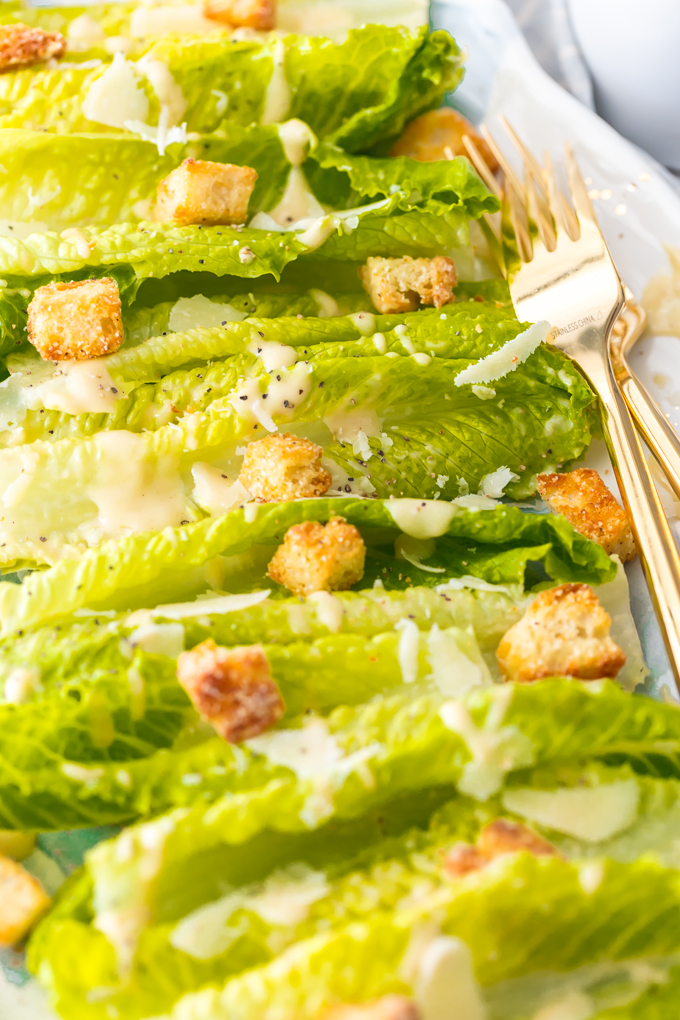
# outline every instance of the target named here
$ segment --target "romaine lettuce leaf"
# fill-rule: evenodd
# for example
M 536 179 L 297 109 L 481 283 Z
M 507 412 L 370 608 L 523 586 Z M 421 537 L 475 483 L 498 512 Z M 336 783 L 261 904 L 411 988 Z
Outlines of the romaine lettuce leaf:
M 113 946 L 92 925 L 90 881 L 86 870 L 60 898 L 55 910 L 33 937 L 30 948 L 31 965 L 48 985 L 59 1009 L 72 1020 L 76 1020 L 92 986 L 109 989 L 95 1007 L 88 1002 L 89 1018 L 105 1017 L 112 1006 L 127 1020 L 146 1016 L 151 1011 L 168 1010 L 181 995 L 268 961 L 293 943 L 347 923 L 368 920 L 377 910 L 389 911 L 426 896 L 450 882 L 442 866 L 442 854 L 459 839 L 474 842 L 483 823 L 508 815 L 497 798 L 481 807 L 463 797 L 455 797 L 436 811 L 427 829 L 406 829 L 402 834 L 370 842 L 371 819 L 365 822 L 367 838 L 361 848 L 345 845 L 345 856 L 339 861 L 336 849 L 310 838 L 276 837 L 276 857 L 271 852 L 255 866 L 237 858 L 227 863 L 228 891 L 215 900 L 203 902 L 204 890 L 194 883 L 193 900 L 186 890 L 165 917 L 142 931 L 131 973 L 120 981 Z M 671 846 L 680 802 L 680 786 L 675 781 L 633 780 L 640 791 L 638 821 L 619 838 L 607 843 L 572 840 L 568 848 L 560 834 L 535 826 L 555 841 L 571 861 L 585 857 L 604 858 L 633 863 L 645 851 L 671 869 L 680 865 L 677 849 Z M 549 776 L 571 792 L 619 786 L 632 778 L 627 770 L 596 769 L 592 766 L 542 770 L 544 785 Z M 504 995 L 517 1006 L 521 1000 L 529 1008 L 531 989 L 517 979 L 513 987 L 491 988 L 489 994 L 499 1010 Z M 671 855 L 658 853 L 660 832 Z M 80 959 L 89 961 L 87 968 L 75 961 L 75 948 Z M 502 1016 L 522 1017 L 508 1008 Z M 535 989 L 535 998 L 546 989 Z
M 438 105 L 445 93 L 456 87 L 463 75 L 459 49 L 448 33 L 369 25 L 351 31 L 341 45 L 318 37 L 287 36 L 282 40 L 233 40 L 223 33 L 202 37 L 165 37 L 146 49 L 145 59 L 163 63 L 181 92 L 185 108 L 181 116 L 189 132 L 212 133 L 233 122 L 244 125 L 296 117 L 305 120 L 319 136 L 328 137 L 350 151 L 363 150 L 398 136 L 406 123 L 422 111 Z M 111 130 L 104 124 L 88 119 L 82 106 L 91 86 L 107 72 L 108 62 L 95 66 L 65 61 L 52 70 L 44 67 L 9 72 L 0 82 L 0 127 L 61 133 Z M 160 102 L 141 68 L 132 63 L 148 102 L 150 124 L 158 124 Z M 275 112 L 267 100 L 270 82 L 278 92 Z M 276 73 L 273 62 L 283 48 L 283 75 Z
M 20 629 L 48 623 L 82 608 L 99 610 L 137 608 L 195 596 L 218 584 L 228 591 L 230 574 L 237 574 L 243 563 L 215 558 L 238 556 L 262 545 L 276 546 L 290 526 L 305 520 L 325 521 L 337 514 L 361 528 L 372 546 L 370 529 L 391 529 L 376 536 L 390 547 L 400 531 L 422 537 L 425 526 L 432 537 L 441 536 L 451 576 L 472 575 L 495 584 L 523 584 L 527 562 L 540 561 L 555 582 L 576 581 L 598 584 L 614 579 L 617 567 L 600 546 L 577 533 L 564 518 L 522 513 L 518 508 L 490 505 L 489 510 L 469 509 L 457 503 L 336 497 L 295 501 L 281 504 L 250 504 L 218 518 L 210 518 L 177 528 L 109 540 L 75 558 L 66 558 L 45 571 L 33 572 L 19 584 L 0 582 L 0 613 L 3 637 Z M 249 590 L 263 587 L 255 559 L 247 564 L 244 585 Z M 410 564 L 404 578 L 424 575 L 431 585 L 433 575 Z
M 245 860 L 254 860 L 255 846 L 278 833 L 310 832 L 363 815 L 367 810 L 418 790 L 451 785 L 483 802 L 501 790 L 507 774 L 532 764 L 581 755 L 598 756 L 618 742 L 652 743 L 663 739 L 669 749 L 680 739 L 680 714 L 677 709 L 625 694 L 608 681 L 594 685 L 551 679 L 531 686 L 492 687 L 474 692 L 457 702 L 443 702 L 441 698 L 392 695 L 358 708 L 342 707 L 329 716 L 327 735 L 323 739 L 312 716 L 298 734 L 299 747 L 309 741 L 309 756 L 296 756 L 284 731 L 250 741 L 250 752 L 239 748 L 240 755 L 262 754 L 223 775 L 223 786 L 242 791 L 215 798 L 214 768 L 197 769 L 194 804 L 133 827 L 115 839 L 98 845 L 88 856 L 87 866 L 94 883 L 94 911 L 112 920 L 134 913 L 132 944 L 145 924 L 165 917 L 181 903 L 169 896 L 180 873 L 200 875 L 200 903 L 219 896 L 230 873 L 216 866 L 221 854 L 236 855 L 241 845 Z M 327 739 L 341 752 L 339 758 L 329 754 Z M 196 890 L 184 888 L 180 894 L 192 900 Z M 296 763 L 297 774 L 276 762 Z M 209 806 L 196 800 L 198 793 L 213 801 Z M 193 751 L 195 765 L 206 749 Z M 560 725 L 565 717 L 573 724 L 565 729 Z M 251 781 L 255 769 L 259 783 Z M 186 790 L 179 793 L 186 804 Z
M 0 186 L 0 217 L 11 222 L 4 232 L 24 236 L 29 233 L 98 224 L 105 225 L 150 217 L 158 183 L 186 157 L 252 166 L 259 174 L 249 205 L 249 220 L 256 212 L 272 210 L 282 198 L 290 167 L 276 126 L 228 124 L 219 135 L 207 135 L 185 143 L 173 142 L 161 156 L 155 144 L 128 133 L 103 134 L 79 133 L 55 136 L 45 132 L 8 128 L 0 132 L 0 160 L 8 165 Z M 353 208 L 394 194 L 395 189 L 407 196 L 417 192 L 419 204 L 442 202 L 447 211 L 458 208 L 469 218 L 479 218 L 483 212 L 494 211 L 498 204 L 466 160 L 424 163 L 408 159 L 380 159 L 350 155 L 335 146 L 321 145 L 307 163 L 304 172 L 315 195 L 330 211 Z
M 7 169 L 0 182 L 0 218 L 13 222 L 13 233 L 18 230 L 17 223 L 25 224 L 24 234 L 35 221 L 37 230 L 48 228 L 55 231 L 94 224 L 109 226 L 114 223 L 149 218 L 158 183 L 187 157 L 249 165 L 257 171 L 258 177 L 251 200 L 251 214 L 263 208 L 269 209 L 280 199 L 289 169 L 276 128 L 271 126 L 228 124 L 223 137 L 205 137 L 186 143 L 172 143 L 162 156 L 154 144 L 130 133 L 98 134 L 92 132 L 61 135 L 15 128 L 0 130 L 0 161 Z
M 396 327 L 389 343 L 401 349 L 380 354 L 365 344 L 303 347 L 300 360 L 271 374 L 260 344 L 267 332 L 246 321 L 233 328 L 191 333 L 183 357 L 223 346 L 243 353 L 167 374 L 158 382 L 136 386 L 126 397 L 120 391 L 112 412 L 71 416 L 63 412 L 46 416 L 42 429 L 53 439 L 0 449 L 0 483 L 11 500 L 2 531 L 5 544 L 0 559 L 6 567 L 48 562 L 129 530 L 155 530 L 197 520 L 215 504 L 203 505 L 189 471 L 195 464 L 214 463 L 228 480 L 237 477 L 244 443 L 280 426 L 303 432 L 308 425 L 324 447 L 334 492 L 449 499 L 467 491 L 521 497 L 533 493 L 537 472 L 554 470 L 583 454 L 598 423 L 591 389 L 566 357 L 547 345 L 481 395 L 475 386 L 451 386 L 451 380 L 470 363 L 470 358 L 448 358 L 417 352 L 403 325 Z M 114 371 L 129 364 L 153 369 L 165 345 L 160 341 L 116 355 L 108 363 Z M 493 319 L 487 333 L 471 318 L 466 324 L 485 349 L 522 327 L 510 319 L 496 336 Z M 424 316 L 423 323 L 438 323 L 445 354 L 457 345 L 456 331 L 439 316 Z M 7 402 L 5 429 L 23 426 L 27 408 Z M 125 496 L 111 491 L 120 484 L 116 462 L 123 459 L 126 473 Z M 35 402 L 35 376 L 31 373 L 22 392 Z M 169 341 L 168 362 L 183 342 L 183 333 Z M 20 401 L 13 378 L 2 387 Z M 331 336 L 336 327 L 322 320 L 319 329 Z M 505 482 L 498 490 L 492 481 L 500 470 Z M 41 419 L 39 401 L 28 426 Z M 63 492 L 68 488 L 70 505 L 64 507 Z M 338 319 L 339 331 L 351 325 Z M 437 350 L 427 338 L 422 347 Z M 464 336 L 462 350 L 472 346 Z
M 593 890 L 587 885 L 587 865 L 569 864 L 558 860 L 523 855 L 502 859 L 461 883 L 425 896 L 417 906 L 392 913 L 376 912 L 371 919 L 309 938 L 268 964 L 227 981 L 222 988 L 209 987 L 181 999 L 169 1015 L 175 1020 L 217 1020 L 228 1017 L 243 1020 L 260 1015 L 273 998 L 283 1011 L 310 1018 L 337 1002 L 362 1002 L 393 991 L 419 998 L 423 984 L 416 964 L 410 973 L 404 959 L 414 940 L 412 932 L 430 922 L 430 939 L 439 933 L 461 939 L 470 950 L 475 974 L 484 991 L 495 983 L 549 969 L 560 972 L 587 966 L 593 962 L 625 961 L 627 968 L 593 971 L 584 986 L 594 994 L 593 1005 L 607 1000 L 607 976 L 626 976 L 633 986 L 638 978 L 638 992 L 663 983 L 678 950 L 678 932 L 671 919 L 678 897 L 677 874 L 646 861 L 626 865 L 608 861 L 602 862 L 600 884 Z M 636 960 L 642 957 L 672 957 L 661 972 L 640 981 L 644 958 L 636 969 Z M 521 1012 L 522 1020 L 537 1013 Z

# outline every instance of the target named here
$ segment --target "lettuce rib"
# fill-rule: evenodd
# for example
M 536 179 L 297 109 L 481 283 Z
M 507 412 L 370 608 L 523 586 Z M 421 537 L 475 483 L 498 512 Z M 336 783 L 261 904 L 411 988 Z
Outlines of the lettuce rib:
M 391 511 L 400 504 L 389 501 L 337 497 L 252 506 L 182 527 L 105 542 L 75 558 L 62 560 L 48 570 L 31 574 L 20 584 L 0 583 L 0 613 L 3 636 L 14 634 L 18 629 L 47 623 L 85 607 L 96 610 L 133 608 L 183 598 L 207 590 L 210 562 L 217 556 L 234 556 L 252 549 L 254 545 L 278 542 L 291 525 L 307 520 L 325 521 L 338 514 L 361 528 L 393 528 L 395 538 L 399 531 Z M 446 512 L 451 518 L 444 534 L 471 551 L 462 573 L 475 575 L 495 583 L 522 583 L 527 559 L 542 561 L 548 574 L 557 582 L 577 580 L 597 584 L 612 580 L 617 568 L 601 548 L 575 531 L 563 518 L 524 514 L 518 508 L 498 506 L 482 511 L 471 511 L 453 503 Z M 412 504 L 405 504 L 408 514 L 413 512 Z

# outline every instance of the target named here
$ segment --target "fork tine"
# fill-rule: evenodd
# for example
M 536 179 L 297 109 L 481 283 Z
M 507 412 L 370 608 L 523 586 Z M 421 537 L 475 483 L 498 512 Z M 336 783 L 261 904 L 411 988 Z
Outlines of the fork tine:
M 549 193 L 540 166 L 530 151 L 524 144 L 506 118 L 501 114 L 500 120 L 522 158 L 525 171 L 525 187 L 529 205 L 530 214 L 536 223 L 542 241 L 548 251 L 554 251 L 557 245 L 557 237 L 549 205 Z
M 533 249 L 529 226 L 526 203 L 522 194 L 518 194 L 511 181 L 507 181 L 506 193 L 510 216 L 510 220 L 516 239 L 520 256 L 523 262 L 528 263 L 533 259 Z
M 480 125 L 480 132 L 487 143 L 502 170 L 506 178 L 513 186 L 518 196 L 522 196 L 523 192 L 522 184 L 509 163 L 485 124 Z
M 572 240 L 577 240 L 580 235 L 580 229 L 578 221 L 571 207 L 564 197 L 557 184 L 551 157 L 546 150 L 544 156 L 544 178 L 546 182 L 549 199 L 549 205 L 558 228 L 562 228 Z
M 587 188 L 583 179 L 572 149 L 569 143 L 565 141 L 565 157 L 572 202 L 579 218 L 582 217 L 586 220 L 597 223 L 592 204 L 587 192 Z
M 542 188 L 545 189 L 540 166 L 529 149 L 524 144 L 519 137 L 504 115 L 500 115 L 499 119 L 522 157 L 526 167 L 534 178 L 540 183 Z
M 501 190 L 499 185 L 474 141 L 469 135 L 465 134 L 462 137 L 463 144 L 474 167 L 486 185 L 497 197 L 501 198 Z

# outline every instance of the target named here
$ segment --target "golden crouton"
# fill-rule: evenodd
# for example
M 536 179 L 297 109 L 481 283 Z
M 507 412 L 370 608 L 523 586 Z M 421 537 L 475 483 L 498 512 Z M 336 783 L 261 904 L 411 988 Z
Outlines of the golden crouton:
M 326 1011 L 322 1015 L 322 1020 L 420 1020 L 420 1014 L 413 1000 L 397 994 L 390 994 L 377 999 L 362 1003 L 345 1003 L 337 1005 Z
M 417 309 L 420 301 L 424 304 L 439 307 L 451 301 L 453 288 L 458 280 L 454 260 L 444 256 L 414 259 L 405 256 L 399 259 L 393 258 L 369 257 L 365 266 L 360 267 L 358 271 L 364 287 L 378 312 L 385 314 L 413 311 Z
M 260 734 L 273 725 L 282 716 L 285 707 L 278 687 L 272 678 L 269 663 L 260 645 L 225 648 L 208 639 L 189 651 L 183 652 L 178 659 L 177 676 L 203 719 L 210 723 L 219 735 L 232 744 Z
M 520 621 L 507 631 L 499 644 L 496 654 L 502 676 L 509 681 L 528 682 L 551 676 L 567 676 L 585 680 L 616 676 L 626 662 L 626 656 L 609 635 L 611 618 L 601 606 L 592 588 L 587 585 L 572 583 L 546 590 L 535 599 Z
M 0 26 L 0 72 L 12 70 L 48 60 L 52 58 L 59 58 L 64 54 L 66 47 L 66 39 L 58 32 L 47 32 L 39 28 L 29 27 L 21 23 Z
M 275 28 L 275 0 L 204 0 L 203 12 L 206 17 L 235 28 L 246 27 L 262 31 L 268 31 Z
M 487 144 L 471 123 L 458 112 L 448 107 L 442 107 L 419 116 L 408 124 L 401 136 L 390 151 L 390 156 L 405 156 L 421 161 L 432 161 L 448 159 L 461 155 L 467 155 L 462 139 L 465 134 L 469 135 L 481 153 L 489 167 L 494 171 L 498 168 L 497 162 Z
M 538 474 L 537 485 L 540 495 L 549 505 L 552 511 L 565 517 L 577 531 L 601 545 L 609 555 L 617 554 L 623 562 L 634 558 L 636 550 L 627 515 L 606 486 L 596 470 L 580 468 L 565 474 Z
M 346 590 L 363 577 L 366 547 L 359 531 L 340 517 L 332 517 L 325 526 L 317 522 L 308 521 L 290 528 L 285 535 L 283 544 L 278 548 L 268 567 L 269 577 L 299 596 L 306 596 L 317 591 Z
M 188 158 L 159 183 L 154 214 L 156 221 L 180 224 L 233 225 L 243 224 L 246 220 L 249 200 L 258 176 L 256 171 L 249 167 Z
M 38 351 L 43 359 L 55 361 L 91 359 L 114 352 L 119 348 L 123 340 L 120 297 L 116 281 L 111 278 L 104 278 L 73 282 L 54 282 L 36 289 L 28 308 L 28 339 Z
M 0 946 L 12 946 L 22 939 L 50 906 L 50 899 L 37 879 L 15 861 L 7 857 L 0 856 Z
M 500 818 L 488 824 L 482 829 L 476 844 L 461 843 L 453 847 L 445 856 L 444 867 L 450 877 L 458 877 L 484 867 L 493 860 L 501 856 L 525 851 L 535 856 L 561 856 L 557 848 L 524 824 Z
M 264 502 L 276 502 L 323 495 L 331 485 L 331 476 L 321 465 L 322 448 L 308 440 L 285 433 L 280 435 L 275 434 L 251 443 L 247 447 L 240 473 L 239 480 L 251 495 Z

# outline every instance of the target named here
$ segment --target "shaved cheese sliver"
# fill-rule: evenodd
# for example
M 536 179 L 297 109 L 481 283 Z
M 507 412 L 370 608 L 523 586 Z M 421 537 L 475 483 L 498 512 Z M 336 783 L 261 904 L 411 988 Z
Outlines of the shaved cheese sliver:
M 263 602 L 269 595 L 269 589 L 257 592 L 242 594 L 231 594 L 198 600 L 194 602 L 178 603 L 159 606 L 153 609 L 145 609 L 134 611 L 125 621 L 125 627 L 139 627 L 149 622 L 155 618 L 176 619 L 180 620 L 185 618 L 237 612 Z
M 549 323 L 544 320 L 530 326 L 527 330 L 505 344 L 501 349 L 490 354 L 471 365 L 456 376 L 454 385 L 459 386 L 467 384 L 485 384 L 501 378 L 514 370 L 529 357 L 538 346 L 545 341 L 551 328 Z

